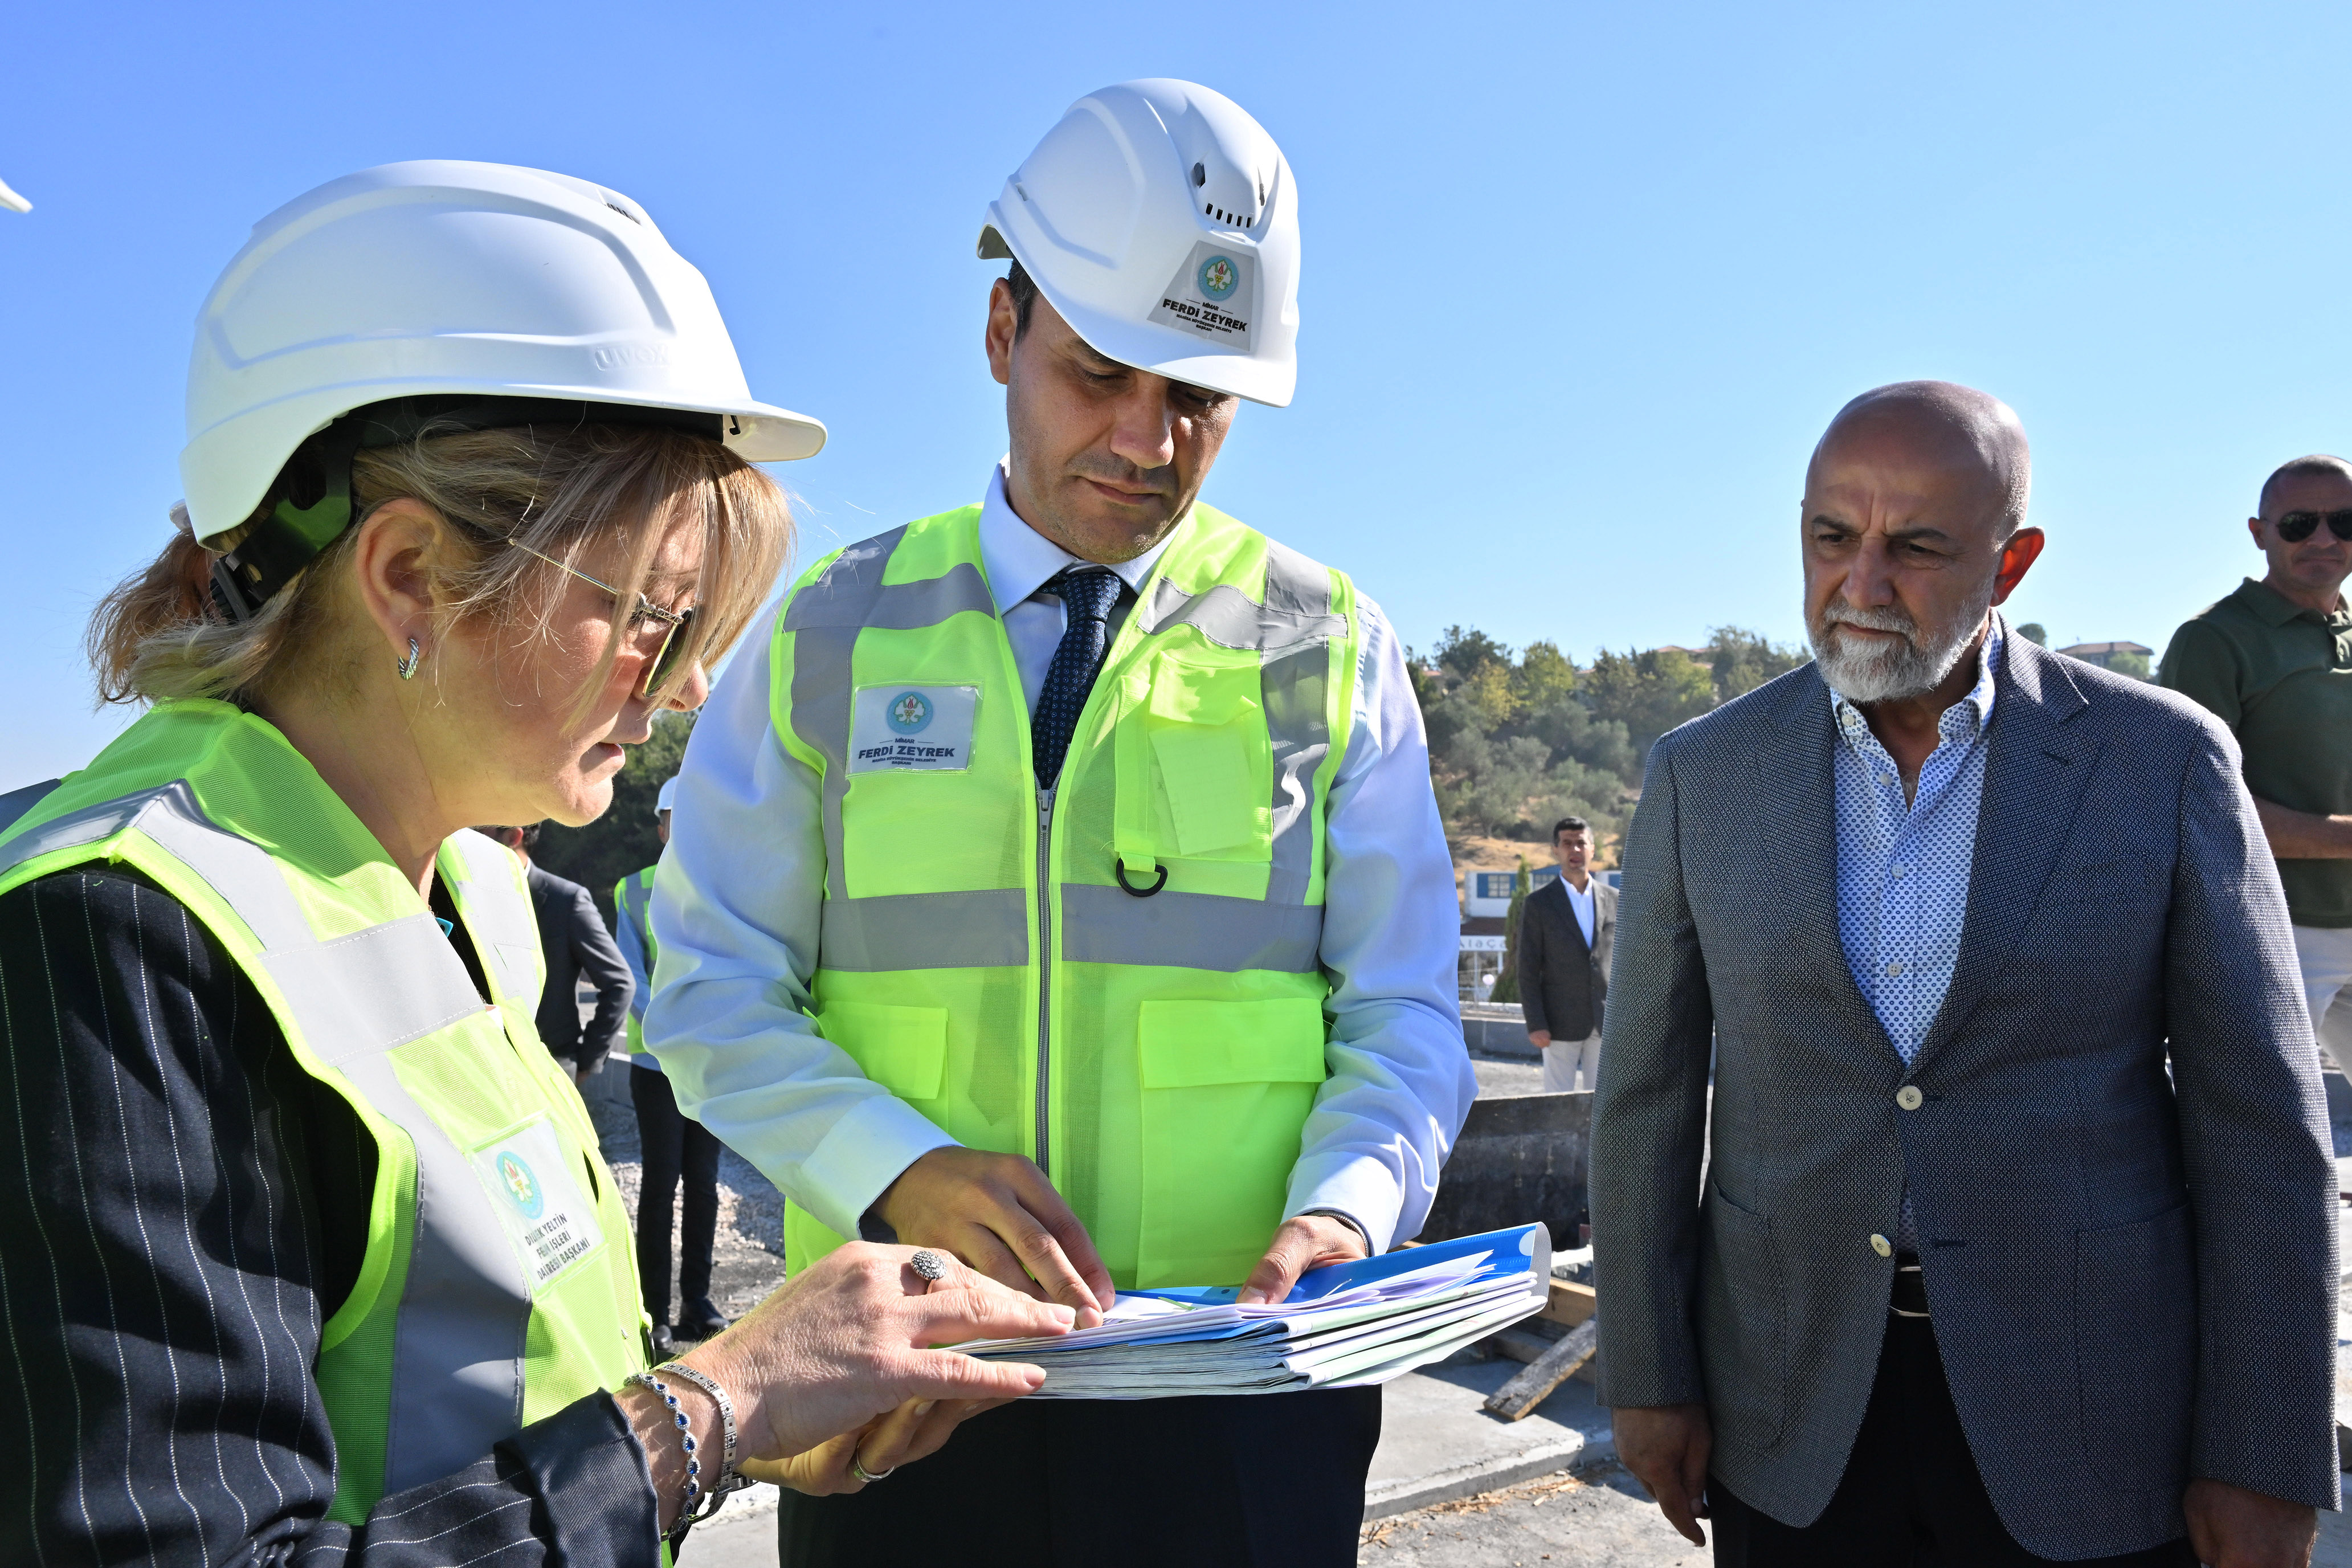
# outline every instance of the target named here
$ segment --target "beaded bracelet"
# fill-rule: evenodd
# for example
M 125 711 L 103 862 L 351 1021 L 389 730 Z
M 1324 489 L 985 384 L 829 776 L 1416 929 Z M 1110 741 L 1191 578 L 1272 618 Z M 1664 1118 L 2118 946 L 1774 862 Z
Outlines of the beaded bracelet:
M 738 1438 L 737 1423 L 730 1398 L 719 1383 L 695 1368 L 676 1359 L 661 1364 L 656 1371 L 682 1378 L 696 1384 L 709 1395 L 717 1405 L 720 1418 L 723 1444 L 719 1479 L 722 1482 L 734 1474 Z
M 687 1457 L 687 1471 L 683 1500 L 669 1536 L 673 1541 L 683 1536 L 685 1529 L 694 1521 L 695 1506 L 701 1490 L 699 1483 L 700 1470 L 697 1441 L 692 1433 L 690 1420 L 683 1410 L 677 1398 L 664 1383 L 648 1372 L 632 1373 L 628 1381 L 654 1391 L 669 1409 L 674 1423 L 680 1434 L 684 1451 Z

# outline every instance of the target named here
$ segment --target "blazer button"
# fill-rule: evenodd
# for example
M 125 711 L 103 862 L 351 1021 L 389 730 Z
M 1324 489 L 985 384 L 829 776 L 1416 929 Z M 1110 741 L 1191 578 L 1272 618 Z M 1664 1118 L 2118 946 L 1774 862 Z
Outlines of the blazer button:
M 1874 1233 L 1868 1238 L 1871 1248 L 1881 1258 L 1890 1258 L 1894 1249 L 1888 1238 L 1882 1235 Z
M 1899 1089 L 1895 1097 L 1897 1105 L 1903 1110 L 1907 1111 L 1918 1110 L 1924 1101 L 1924 1097 L 1920 1089 L 1915 1085 L 1906 1084 Z

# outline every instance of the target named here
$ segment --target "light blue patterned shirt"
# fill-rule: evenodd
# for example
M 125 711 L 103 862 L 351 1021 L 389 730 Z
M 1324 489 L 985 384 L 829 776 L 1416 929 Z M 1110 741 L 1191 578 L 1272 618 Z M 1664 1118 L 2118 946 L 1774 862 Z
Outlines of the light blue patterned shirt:
M 1842 742 L 1833 752 L 1838 842 L 1837 898 L 1841 942 L 1858 987 L 1906 1065 L 1914 1058 L 1939 1011 L 1954 974 L 1961 939 L 1985 774 L 1987 742 L 2003 637 L 2000 617 L 1994 616 L 1979 657 L 1979 679 L 1969 693 L 1940 715 L 1938 744 L 1924 764 L 1914 796 L 1907 801 L 1897 766 L 1853 702 L 1832 691 L 1834 720 Z M 1895 1247 L 1906 1261 L 1917 1254 L 1916 1219 L 1906 1190 L 1902 1201 Z
M 1837 900 L 1841 942 L 1855 982 L 1906 1063 L 1912 1061 L 1942 1005 L 1958 957 L 1985 773 L 1987 744 L 2003 634 L 1999 616 L 1992 616 L 1974 689 L 1940 716 L 1940 742 L 1921 770 L 1915 798 L 1907 801 L 1897 767 L 1855 706 L 1832 691 L 1833 716 L 1842 742 L 1834 751 L 1838 855 Z

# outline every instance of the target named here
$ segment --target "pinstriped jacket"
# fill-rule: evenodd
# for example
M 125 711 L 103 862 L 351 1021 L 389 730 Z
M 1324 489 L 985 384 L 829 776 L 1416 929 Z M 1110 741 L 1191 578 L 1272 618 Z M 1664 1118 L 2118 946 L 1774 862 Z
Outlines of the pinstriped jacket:
M 1794 1526 L 1815 1521 L 1836 1489 L 1869 1400 L 1895 1265 L 1870 1240 L 1893 1235 L 1907 1182 L 1937 1341 L 1970 1447 L 2003 1523 L 2035 1554 L 2072 1559 L 2139 1550 L 2181 1534 L 2180 1489 L 2199 1475 L 2326 1508 L 2337 1499 L 2332 1405 L 2336 1268 L 2335 1177 L 2317 1064 L 2278 879 L 2224 727 L 2184 700 L 2011 638 L 2001 662 L 1959 959 L 1944 1006 L 1907 1069 L 1854 984 L 1837 934 L 1832 704 L 1810 665 L 1669 734 L 1654 747 L 1629 842 L 1591 1154 L 1604 1403 L 1616 1407 L 1705 1401 L 1716 1426 L 1715 1472 L 1741 1498 Z

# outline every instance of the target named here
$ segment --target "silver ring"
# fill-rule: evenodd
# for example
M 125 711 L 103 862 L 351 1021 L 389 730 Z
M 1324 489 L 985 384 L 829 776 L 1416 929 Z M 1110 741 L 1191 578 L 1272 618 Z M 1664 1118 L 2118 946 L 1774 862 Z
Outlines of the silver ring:
M 869 1484 L 883 1479 L 895 1473 L 896 1466 L 878 1473 L 871 1473 L 866 1471 L 857 1455 L 854 1453 L 851 1467 L 853 1474 L 860 1482 Z
M 919 1275 L 928 1280 L 936 1282 L 945 1278 L 948 1270 L 945 1260 L 937 1253 L 927 1248 L 915 1251 L 909 1260 L 909 1264 Z

